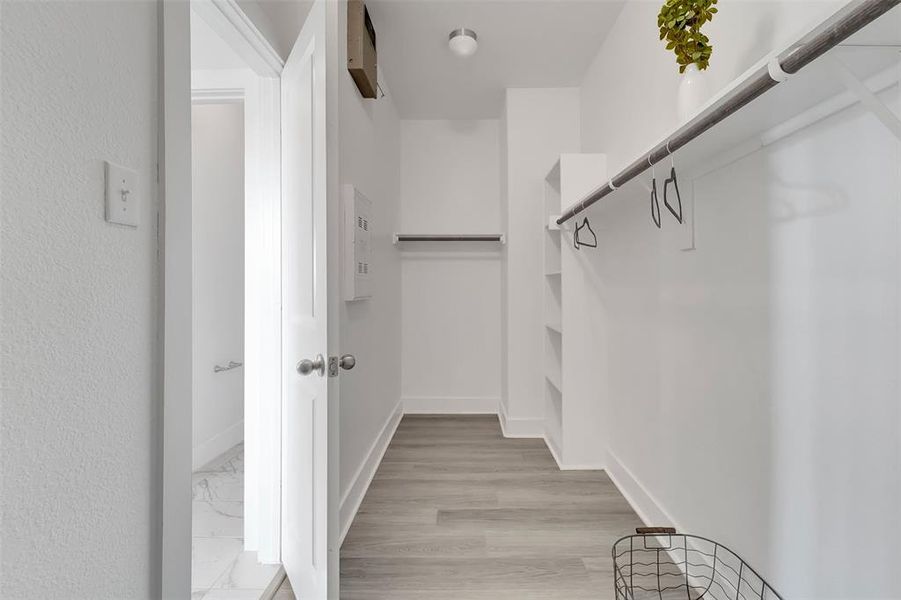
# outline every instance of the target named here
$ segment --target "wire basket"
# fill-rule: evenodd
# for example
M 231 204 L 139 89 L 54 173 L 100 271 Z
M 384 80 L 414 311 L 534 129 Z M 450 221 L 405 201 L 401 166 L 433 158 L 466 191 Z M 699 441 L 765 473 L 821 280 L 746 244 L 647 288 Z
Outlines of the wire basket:
M 621 538 L 613 545 L 615 600 L 782 600 L 781 596 L 752 568 L 736 554 L 724 546 L 706 538 L 690 535 L 678 534 L 674 528 L 637 528 L 637 534 Z

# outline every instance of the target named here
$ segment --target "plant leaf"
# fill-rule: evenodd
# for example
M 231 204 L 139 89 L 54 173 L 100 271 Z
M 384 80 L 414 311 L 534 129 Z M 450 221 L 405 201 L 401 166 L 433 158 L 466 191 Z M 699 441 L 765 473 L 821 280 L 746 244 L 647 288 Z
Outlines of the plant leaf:
M 720 0 L 664 0 L 656 17 L 660 40 L 665 42 L 666 50 L 674 52 L 681 74 L 689 64 L 696 64 L 699 70 L 707 69 L 712 50 L 708 37 L 702 33 L 701 29 L 717 12 L 715 5 Z

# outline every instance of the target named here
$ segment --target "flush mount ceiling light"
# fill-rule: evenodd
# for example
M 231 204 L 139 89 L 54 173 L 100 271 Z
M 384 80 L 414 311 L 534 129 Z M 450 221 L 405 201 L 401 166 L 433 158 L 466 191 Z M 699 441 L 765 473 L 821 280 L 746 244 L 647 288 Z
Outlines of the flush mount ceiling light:
M 468 57 L 474 54 L 478 48 L 477 35 L 475 31 L 465 28 L 460 28 L 452 31 L 449 35 L 448 45 L 451 51 L 458 56 L 463 57 Z

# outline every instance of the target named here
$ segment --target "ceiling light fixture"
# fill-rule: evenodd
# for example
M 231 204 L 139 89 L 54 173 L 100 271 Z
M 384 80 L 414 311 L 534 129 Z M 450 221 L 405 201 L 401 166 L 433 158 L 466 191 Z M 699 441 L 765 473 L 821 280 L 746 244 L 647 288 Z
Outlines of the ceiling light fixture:
M 468 57 L 474 54 L 478 47 L 477 35 L 475 31 L 465 28 L 460 28 L 452 31 L 449 35 L 448 45 L 451 51 L 458 56 L 463 57 Z

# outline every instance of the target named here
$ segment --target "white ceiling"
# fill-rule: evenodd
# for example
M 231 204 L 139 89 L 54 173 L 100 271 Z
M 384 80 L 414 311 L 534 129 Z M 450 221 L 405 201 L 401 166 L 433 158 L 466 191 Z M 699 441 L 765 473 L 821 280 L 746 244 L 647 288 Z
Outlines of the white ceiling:
M 369 0 L 367 4 L 376 30 L 379 67 L 383 72 L 402 119 L 470 119 L 499 117 L 502 109 L 504 89 L 508 87 L 562 87 L 579 85 L 588 67 L 623 6 L 623 0 Z M 459 27 L 475 29 L 480 46 L 475 56 L 462 60 L 450 52 L 447 45 L 448 32 Z
M 236 0 L 239 5 L 269 40 L 283 59 L 287 58 L 314 3 L 314 0 Z M 262 24 L 258 11 L 262 14 L 266 22 Z

